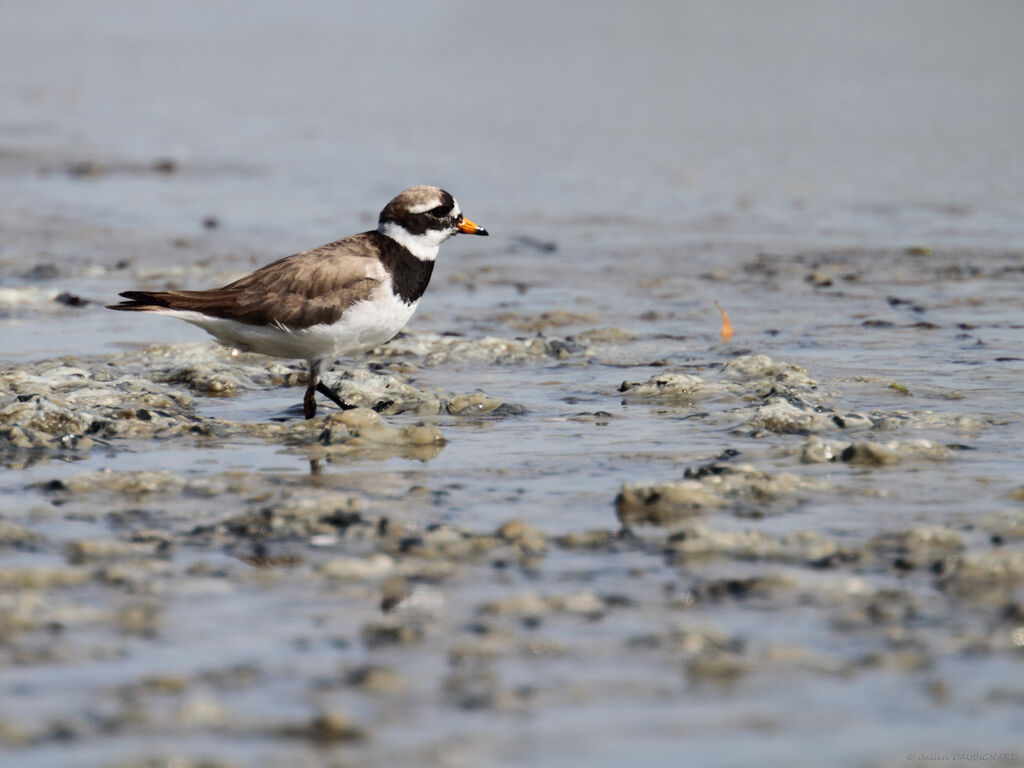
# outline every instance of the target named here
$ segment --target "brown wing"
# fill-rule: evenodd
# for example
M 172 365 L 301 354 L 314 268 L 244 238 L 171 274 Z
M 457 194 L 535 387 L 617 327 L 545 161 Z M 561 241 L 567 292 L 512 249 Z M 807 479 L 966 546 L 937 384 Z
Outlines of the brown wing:
M 369 297 L 382 280 L 384 272 L 377 260 L 379 249 L 376 232 L 366 232 L 281 259 L 223 287 L 204 291 L 127 292 L 120 294 L 131 300 L 111 307 L 120 310 L 151 310 L 165 308 L 195 311 L 211 316 L 227 318 L 254 325 L 279 324 L 292 328 L 302 328 L 321 323 L 334 323 L 353 304 Z

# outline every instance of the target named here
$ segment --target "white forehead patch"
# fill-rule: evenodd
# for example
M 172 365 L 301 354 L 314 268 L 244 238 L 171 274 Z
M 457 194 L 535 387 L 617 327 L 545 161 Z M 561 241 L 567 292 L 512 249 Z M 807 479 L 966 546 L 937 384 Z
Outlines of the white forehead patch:
M 413 206 L 409 208 L 409 213 L 414 214 L 418 214 L 423 213 L 441 205 L 441 200 L 438 198 L 434 198 L 433 200 Z

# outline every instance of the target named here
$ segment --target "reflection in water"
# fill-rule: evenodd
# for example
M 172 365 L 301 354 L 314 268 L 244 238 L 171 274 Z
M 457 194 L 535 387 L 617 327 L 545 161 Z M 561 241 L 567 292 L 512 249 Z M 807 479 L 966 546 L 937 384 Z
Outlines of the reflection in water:
M 405 443 L 397 444 L 362 442 L 357 439 L 340 446 L 319 447 L 299 446 L 288 449 L 294 453 L 300 453 L 308 459 L 311 478 L 324 475 L 325 464 L 348 464 L 354 461 L 382 461 L 397 458 L 426 463 L 438 457 L 445 448 L 445 443 L 438 443 L 423 445 L 417 445 Z
M 390 458 L 399 458 L 427 463 L 438 456 L 444 450 L 445 444 L 436 444 L 424 445 L 402 444 L 391 445 L 377 444 L 368 444 L 358 447 L 347 455 L 354 458 L 374 460 L 382 460 Z M 336 462 L 335 456 L 328 456 L 328 462 Z M 337 459 L 342 459 L 339 455 Z

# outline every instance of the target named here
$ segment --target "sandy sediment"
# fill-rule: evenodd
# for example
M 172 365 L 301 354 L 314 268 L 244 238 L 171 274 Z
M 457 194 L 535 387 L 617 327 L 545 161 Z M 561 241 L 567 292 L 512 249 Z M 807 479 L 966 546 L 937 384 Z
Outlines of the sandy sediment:
M 483 392 L 447 393 L 417 389 L 402 372 L 362 367 L 342 373 L 332 381 L 335 391 L 356 410 L 340 413 L 331 405 L 324 406 L 319 417 L 308 422 L 293 417 L 278 421 L 267 420 L 244 422 L 197 416 L 195 397 L 234 397 L 243 392 L 269 388 L 295 388 L 294 400 L 299 401 L 306 372 L 256 355 L 233 355 L 209 344 L 150 347 L 143 351 L 97 359 L 43 361 L 39 363 L 6 366 L 0 370 L 0 449 L 7 466 L 17 467 L 54 457 L 71 458 L 83 456 L 95 449 L 112 449 L 129 441 L 170 440 L 260 440 L 312 451 L 311 456 L 342 451 L 432 455 L 432 449 L 444 446 L 444 437 L 436 427 L 428 424 L 397 427 L 382 423 L 371 407 L 388 414 L 444 415 L 496 418 L 523 413 L 522 407 Z M 503 354 L 486 342 L 487 355 Z
M 902 410 L 844 408 L 840 386 L 823 386 L 799 365 L 744 354 L 698 374 L 664 372 L 593 396 L 674 418 L 690 411 L 720 420 L 723 439 L 737 444 L 712 460 L 631 478 L 593 512 L 597 524 L 554 533 L 532 516 L 483 527 L 445 519 L 435 491 L 400 480 L 346 488 L 314 473 L 304 480 L 239 469 L 194 474 L 164 469 L 84 469 L 26 487 L 41 503 L 0 524 L 0 549 L 18 559 L 0 568 L 0 661 L 10 666 L 95 664 L 172 634 L 189 599 L 229 606 L 252 595 L 281 596 L 317 632 L 294 639 L 299 667 L 304 653 L 340 655 L 325 670 L 299 673 L 317 703 L 306 713 L 254 714 L 243 702 L 255 689 L 280 683 L 282 671 L 265 662 L 171 666 L 106 684 L 102 701 L 56 717 L 2 719 L 0 746 L 19 750 L 111 734 L 180 734 L 238 742 L 258 737 L 285 750 L 338 748 L 364 756 L 401 715 L 374 716 L 409 695 L 450 711 L 482 710 L 516 716 L 582 701 L 648 700 L 669 695 L 675 685 L 732 689 L 781 675 L 841 681 L 883 670 L 900 675 L 934 674 L 951 653 L 1015 654 L 1021 643 L 1024 558 L 1010 543 L 1024 540 L 1019 500 L 1010 492 L 1007 509 L 977 519 L 972 530 L 907 522 L 864 536 L 779 521 L 837 496 L 868 497 L 874 492 L 863 476 L 886 478 L 903 467 L 957 463 L 964 435 L 990 428 L 991 418 Z M 203 345 L 161 346 L 99 358 L 55 360 L 0 368 L 0 435 L 5 466 L 12 469 L 169 446 L 263 443 L 318 461 L 434 459 L 450 439 L 439 418 L 499 426 L 530 411 L 486 392 L 444 392 L 416 385 L 418 366 L 543 364 L 556 359 L 583 365 L 604 346 L 629 342 L 627 337 L 607 333 L 569 339 L 464 339 L 424 334 L 399 339 L 372 362 L 330 377 L 330 384 L 354 409 L 325 408 L 310 422 L 290 413 L 250 421 L 210 418 L 198 407 L 209 398 L 242 397 L 255 390 L 288 389 L 282 401 L 297 401 L 305 381 L 302 369 Z M 835 643 L 777 642 L 750 635 L 726 617 L 746 610 L 808 612 Z M 563 419 L 588 430 L 629 419 L 598 407 Z M 559 664 L 561 681 L 539 673 L 520 683 L 508 669 Z M 627 659 L 637 676 L 598 674 L 611 656 Z

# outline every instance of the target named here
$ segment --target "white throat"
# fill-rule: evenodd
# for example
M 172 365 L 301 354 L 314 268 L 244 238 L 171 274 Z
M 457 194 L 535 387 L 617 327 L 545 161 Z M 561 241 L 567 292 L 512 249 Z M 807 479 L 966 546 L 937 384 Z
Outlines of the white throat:
M 429 229 L 422 235 L 413 235 L 399 225 L 393 222 L 383 222 L 378 227 L 378 232 L 392 239 L 407 249 L 412 255 L 421 260 L 431 262 L 435 260 L 441 243 L 448 239 L 452 233 L 444 231 Z

